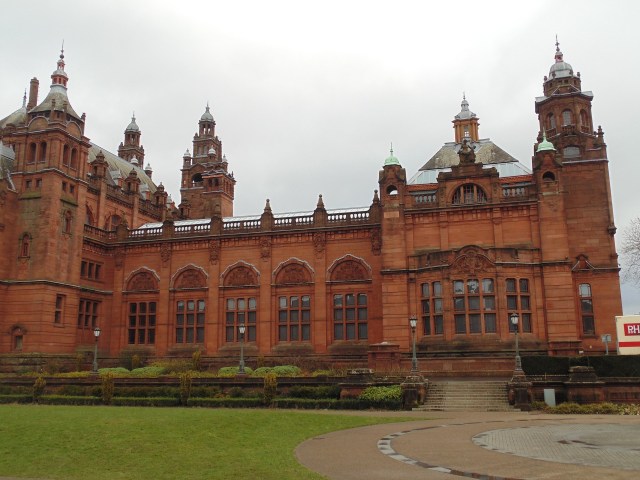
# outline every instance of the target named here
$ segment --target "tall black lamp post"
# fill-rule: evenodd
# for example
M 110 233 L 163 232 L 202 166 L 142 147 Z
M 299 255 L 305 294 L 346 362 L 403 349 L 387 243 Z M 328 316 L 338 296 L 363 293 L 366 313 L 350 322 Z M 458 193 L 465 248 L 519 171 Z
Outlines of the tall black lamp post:
M 239 369 L 238 373 L 242 375 L 245 374 L 245 370 L 244 353 L 243 349 L 245 330 L 246 332 L 246 327 L 244 323 L 241 323 L 238 327 L 240 338 L 240 356 Z
M 522 369 L 521 359 L 519 351 L 519 340 L 518 336 L 519 330 L 519 317 L 517 313 L 512 313 L 510 317 L 511 324 L 512 324 L 515 331 L 515 349 L 516 351 L 515 356 L 515 360 L 514 377 L 520 377 L 525 375 Z
M 412 361 L 411 374 L 418 374 L 418 368 L 416 352 L 416 335 L 417 317 L 414 315 L 409 318 L 409 322 L 412 334 Z
M 92 373 L 97 374 L 98 372 L 98 363 L 97 359 L 98 351 L 98 343 L 99 337 L 101 333 L 101 329 L 100 328 L 96 326 L 93 331 L 93 333 L 95 338 L 94 351 L 93 362 Z

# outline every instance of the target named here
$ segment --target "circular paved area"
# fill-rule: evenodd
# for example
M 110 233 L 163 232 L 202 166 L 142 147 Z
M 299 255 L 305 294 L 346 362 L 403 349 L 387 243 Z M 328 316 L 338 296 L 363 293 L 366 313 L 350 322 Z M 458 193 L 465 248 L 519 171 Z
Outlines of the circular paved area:
M 636 425 L 602 424 L 584 424 L 582 425 L 551 425 L 494 430 L 482 433 L 473 437 L 473 443 L 498 452 L 547 461 L 633 470 L 640 470 L 640 433 Z
M 601 415 L 550 415 L 521 412 L 508 413 L 448 412 L 404 412 L 417 420 L 412 422 L 371 426 L 322 435 L 301 444 L 295 453 L 302 464 L 332 480 L 395 480 L 422 480 L 427 479 L 454 480 L 461 477 L 491 480 L 520 480 L 525 479 L 566 480 L 576 478 L 583 480 L 625 480 L 640 475 L 640 460 L 635 458 L 640 452 L 640 417 Z M 389 413 L 372 413 L 385 416 Z

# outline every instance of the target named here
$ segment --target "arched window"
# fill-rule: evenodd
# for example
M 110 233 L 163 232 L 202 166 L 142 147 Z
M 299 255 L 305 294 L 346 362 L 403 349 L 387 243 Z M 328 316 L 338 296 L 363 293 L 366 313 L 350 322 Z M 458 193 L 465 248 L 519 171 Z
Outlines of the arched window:
M 224 305 L 225 309 L 225 342 L 230 343 L 239 342 L 241 337 L 239 330 L 240 324 L 245 326 L 244 340 L 251 342 L 256 341 L 257 335 L 257 321 L 259 290 L 259 283 L 257 269 L 247 264 L 240 264 L 227 269 L 223 275 L 225 287 L 233 287 L 225 291 Z
M 14 327 L 11 333 L 12 339 L 12 346 L 13 350 L 19 351 L 23 349 L 23 342 L 24 330 L 20 327 Z
M 40 143 L 39 160 L 40 162 L 44 162 L 46 161 L 47 151 L 47 143 L 43 141 L 43 142 Z
M 62 160 L 62 164 L 65 166 L 69 166 L 70 158 L 70 149 L 68 145 L 64 145 L 63 150 Z
M 192 186 L 201 186 L 203 181 L 202 175 L 200 173 L 196 173 L 198 174 L 193 175 L 192 180 Z
M 574 125 L 573 115 L 571 111 L 568 109 L 562 112 L 563 125 Z
M 31 238 L 30 234 L 26 233 L 22 236 L 20 243 L 20 256 L 23 257 L 29 257 L 30 255 L 30 250 Z
M 563 156 L 566 158 L 575 158 L 580 156 L 580 148 L 576 146 L 568 146 L 563 149 Z
M 94 226 L 95 222 L 93 214 L 89 206 L 86 206 L 85 219 L 85 224 L 92 226 Z
M 487 199 L 486 195 L 482 188 L 477 185 L 473 184 L 464 184 L 457 189 L 454 194 L 452 203 L 456 205 L 469 204 L 486 203 Z
M 72 215 L 70 211 L 66 211 L 63 218 L 63 233 L 67 234 L 71 234 L 72 226 Z
M 388 195 L 393 196 L 397 195 L 398 194 L 398 190 L 396 186 L 395 185 L 391 185 L 387 187 L 386 192 Z
M 122 222 L 122 218 L 118 215 L 113 214 L 109 217 L 105 225 L 105 230 L 115 230 Z
M 590 126 L 589 117 L 586 111 L 584 109 L 580 111 L 580 123 L 582 128 L 583 126 L 583 131 L 588 132 L 590 132 L 591 128 Z
M 547 117 L 546 127 L 548 130 L 552 130 L 556 128 L 556 122 L 555 117 L 553 113 L 549 113 Z
M 27 159 L 27 163 L 35 163 L 36 159 L 37 150 L 37 146 L 36 143 L 31 142 L 29 146 L 29 151 Z
M 583 335 L 595 335 L 595 329 L 594 312 L 591 284 L 585 283 L 579 285 L 578 290 L 579 296 Z
M 545 172 L 542 177 L 544 181 L 550 181 L 548 182 L 555 181 L 555 176 L 553 172 Z
M 73 169 L 77 169 L 78 165 L 78 153 L 76 148 L 71 149 L 70 166 Z

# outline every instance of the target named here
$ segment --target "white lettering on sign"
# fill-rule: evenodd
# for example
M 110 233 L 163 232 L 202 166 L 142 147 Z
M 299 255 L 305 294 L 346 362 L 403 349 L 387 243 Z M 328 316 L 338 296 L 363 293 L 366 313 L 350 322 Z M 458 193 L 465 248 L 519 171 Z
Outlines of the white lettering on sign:
M 637 323 L 633 324 L 624 324 L 624 330 L 626 335 L 629 336 L 636 335 L 640 335 L 640 323 Z

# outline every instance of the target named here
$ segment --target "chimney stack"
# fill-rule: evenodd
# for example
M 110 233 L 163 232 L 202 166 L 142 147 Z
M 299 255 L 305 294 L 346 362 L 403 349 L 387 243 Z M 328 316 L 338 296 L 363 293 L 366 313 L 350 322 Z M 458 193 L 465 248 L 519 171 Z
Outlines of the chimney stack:
M 39 83 L 38 79 L 35 77 L 31 79 L 30 84 L 29 97 L 27 107 L 27 112 L 33 108 L 37 105 L 38 97 L 38 93 Z

